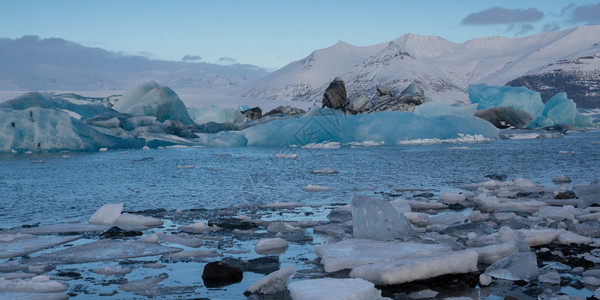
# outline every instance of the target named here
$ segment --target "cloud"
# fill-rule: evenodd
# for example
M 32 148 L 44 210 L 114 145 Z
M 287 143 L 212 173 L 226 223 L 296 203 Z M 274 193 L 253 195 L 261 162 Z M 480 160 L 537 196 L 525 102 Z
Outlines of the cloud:
M 579 6 L 575 7 L 573 10 L 571 19 L 569 21 L 570 23 L 575 24 L 582 23 L 588 25 L 593 25 L 600 24 L 600 3 L 596 3 L 598 4 L 594 4 Z
M 531 24 L 524 24 L 520 26 L 520 30 L 515 34 L 517 35 L 524 35 L 529 32 L 534 30 L 534 26 Z
M 545 32 L 556 31 L 560 30 L 561 27 L 560 26 L 557 22 L 551 22 L 553 23 L 548 23 L 544 25 L 543 26 L 542 30 Z
M 155 56 L 154 53 L 153 53 L 149 51 L 138 51 L 134 54 L 149 58 L 151 58 Z
M 202 59 L 202 57 L 201 56 L 193 55 L 185 55 L 182 59 L 182 61 L 194 62 L 195 61 L 201 61 Z
M 218 60 L 219 63 L 234 63 L 237 61 L 233 58 L 229 57 L 220 57 Z
M 493 8 L 470 14 L 462 20 L 462 24 L 467 25 L 487 25 L 508 24 L 532 22 L 538 21 L 543 18 L 544 14 L 536 8 L 522 9 L 510 9 L 499 7 L 493 7 Z

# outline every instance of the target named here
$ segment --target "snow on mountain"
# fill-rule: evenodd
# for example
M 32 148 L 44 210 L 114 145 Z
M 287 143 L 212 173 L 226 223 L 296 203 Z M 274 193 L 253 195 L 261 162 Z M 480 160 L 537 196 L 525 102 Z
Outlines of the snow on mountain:
M 495 36 L 475 39 L 459 44 L 444 39 L 440 37 L 406 34 L 395 40 L 373 46 L 359 47 L 340 42 L 328 48 L 315 51 L 302 60 L 293 62 L 268 76 L 243 93 L 244 97 L 257 97 L 273 99 L 309 101 L 320 101 L 323 93 L 329 83 L 338 76 L 345 80 L 347 92 L 350 96 L 362 94 L 372 98 L 375 94 L 375 85 L 380 84 L 397 93 L 401 91 L 411 82 L 417 82 L 432 99 L 449 103 L 460 102 L 468 102 L 467 89 L 468 84 L 483 83 L 494 85 L 503 85 L 512 80 L 526 75 L 537 74 L 546 70 L 556 70 L 556 65 L 561 63 L 561 69 L 566 70 L 574 69 L 592 74 L 598 74 L 598 67 L 596 63 L 581 64 L 578 58 L 593 56 L 600 51 L 600 26 L 582 26 L 562 31 L 542 33 L 515 39 Z M 600 85 L 600 77 L 591 77 L 592 84 Z
M 230 65 L 221 65 L 202 62 L 178 62 L 154 60 L 139 56 L 130 56 L 112 52 L 99 48 L 86 47 L 58 38 L 41 39 L 36 36 L 26 36 L 16 39 L 0 38 L 0 89 L 5 91 L 14 90 L 59 90 L 82 91 L 105 90 L 125 90 L 142 83 L 154 80 L 172 88 L 192 88 L 216 94 L 222 93 L 236 95 L 258 79 L 263 77 L 269 72 L 255 66 L 238 64 Z

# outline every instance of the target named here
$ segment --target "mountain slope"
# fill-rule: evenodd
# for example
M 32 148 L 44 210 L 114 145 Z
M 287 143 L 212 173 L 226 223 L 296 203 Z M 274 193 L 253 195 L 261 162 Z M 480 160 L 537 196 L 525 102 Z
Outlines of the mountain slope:
M 247 87 L 258 79 L 264 77 L 268 72 L 255 66 L 235 64 L 226 66 L 201 62 L 176 62 L 153 60 L 138 56 L 128 56 L 96 48 L 85 47 L 59 38 L 40 39 L 36 36 L 25 36 L 18 39 L 0 38 L 0 90 L 110 90 L 114 89 L 123 90 L 147 81 L 156 80 L 162 84 L 175 88 L 195 88 L 209 90 L 213 92 L 239 93 L 239 90 Z
M 381 84 L 398 93 L 411 82 L 417 82 L 432 99 L 449 103 L 458 102 L 468 102 L 467 89 L 468 84 L 483 83 L 494 85 L 503 85 L 510 81 L 524 76 L 538 74 L 551 70 L 561 73 L 554 66 L 560 63 L 562 71 L 576 69 L 574 81 L 585 82 L 579 89 L 589 85 L 600 84 L 600 77 L 596 76 L 598 67 L 595 63 L 581 64 L 580 57 L 587 57 L 600 52 L 600 26 L 582 26 L 562 31 L 548 32 L 521 38 L 488 37 L 475 39 L 459 44 L 438 37 L 407 34 L 389 42 L 367 47 L 359 47 L 340 42 L 328 48 L 315 51 L 304 59 L 292 63 L 268 76 L 243 93 L 247 97 L 308 101 L 320 101 L 324 90 L 333 79 L 339 76 L 345 80 L 348 95 L 364 94 L 369 97 L 374 97 L 375 85 Z M 576 102 L 587 103 L 598 103 L 597 94 L 589 93 L 585 94 L 581 91 L 572 93 Z M 577 74 L 587 74 L 585 78 L 579 78 Z M 552 82 L 543 82 L 547 85 L 554 86 Z

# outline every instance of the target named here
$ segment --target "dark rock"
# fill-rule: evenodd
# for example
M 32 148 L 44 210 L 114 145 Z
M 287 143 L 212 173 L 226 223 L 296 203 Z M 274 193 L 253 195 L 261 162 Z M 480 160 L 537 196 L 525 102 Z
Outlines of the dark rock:
M 102 238 L 110 238 L 115 239 L 129 237 L 134 237 L 143 235 L 143 232 L 139 231 L 127 231 L 120 228 L 116 226 L 114 226 L 99 235 Z
M 245 272 L 252 272 L 262 274 L 268 274 L 280 269 L 279 256 L 264 256 L 246 261 L 240 259 L 232 258 L 225 258 L 221 260 L 221 262 L 230 266 L 239 268 Z
M 162 126 L 164 133 L 186 138 L 196 138 L 199 137 L 195 135 L 187 126 L 180 122 L 171 120 L 167 120 L 162 123 Z
M 215 287 L 219 287 L 228 285 L 239 282 L 243 279 L 243 271 L 239 268 L 228 265 L 221 262 L 212 262 L 205 265 L 202 277 L 205 286 L 209 288 Z
M 271 116 L 272 115 L 276 115 L 293 116 L 303 114 L 307 112 L 305 110 L 289 106 L 278 106 L 270 111 L 263 115 L 263 117 Z
M 526 125 L 533 119 L 532 115 L 525 111 L 521 109 L 517 109 L 511 106 L 500 106 L 502 107 L 497 107 L 479 110 L 476 111 L 475 116 L 485 120 L 491 123 L 498 128 L 507 128 L 511 127 L 518 128 L 522 128 Z
M 57 273 L 58 276 L 65 277 L 69 277 L 74 279 L 78 279 L 82 278 L 81 274 L 77 272 L 68 270 L 58 270 Z
M 241 112 L 247 119 L 252 120 L 256 120 L 262 118 L 262 109 L 259 107 L 255 107 Z
M 217 219 L 212 219 L 208 221 L 208 225 L 211 226 L 217 226 L 225 229 L 229 229 L 234 230 L 234 229 L 243 230 L 247 230 L 259 227 L 255 223 L 249 222 L 236 218 L 215 218 Z
M 507 175 L 505 174 L 488 174 L 484 176 L 484 178 L 492 180 L 501 181 L 506 181 L 507 179 Z
M 322 102 L 322 107 L 328 107 L 332 109 L 340 110 L 344 111 L 349 103 L 344 82 L 344 81 L 337 77 L 327 88 L 324 94 Z
M 418 198 L 416 197 L 426 198 L 430 198 L 434 196 L 434 194 L 429 192 L 424 192 L 426 193 L 421 193 L 413 195 L 413 197 Z
M 382 86 L 380 85 L 377 86 L 378 97 L 377 104 L 368 112 L 393 111 L 404 111 L 413 112 L 415 107 L 416 106 L 430 101 L 429 97 L 425 97 L 422 89 L 417 84 L 413 82 L 397 97 L 395 97 Z
M 560 192 L 553 198 L 556 199 L 575 199 L 576 197 L 575 193 L 572 191 L 568 191 L 564 192 Z
M 467 207 L 463 205 L 458 203 L 453 203 L 448 206 L 449 209 L 454 210 L 461 211 L 459 210 L 463 210 Z
M 238 125 L 229 123 L 224 123 L 209 122 L 202 124 L 193 126 L 192 131 L 202 133 L 217 133 L 223 131 L 236 131 L 244 129 L 243 127 Z
M 518 192 L 516 195 L 517 197 L 522 198 L 538 198 L 544 194 L 545 193 L 541 191 L 537 191 L 535 192 Z

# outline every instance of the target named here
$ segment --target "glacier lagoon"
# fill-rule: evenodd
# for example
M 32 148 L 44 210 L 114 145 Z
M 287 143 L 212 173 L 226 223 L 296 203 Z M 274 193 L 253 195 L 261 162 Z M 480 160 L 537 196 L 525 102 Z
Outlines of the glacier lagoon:
M 291 282 L 324 276 L 312 247 L 325 244 L 335 228 L 316 228 L 329 222 L 328 215 L 352 201 L 356 194 L 389 200 L 428 197 L 436 202 L 444 192 L 454 193 L 465 192 L 457 187 L 487 180 L 484 176 L 491 174 L 506 174 L 508 179 L 525 178 L 536 184 L 560 190 L 561 184 L 552 183 L 556 176 L 565 175 L 573 181 L 564 188 L 571 189 L 573 184 L 587 184 L 597 177 L 600 164 L 597 148 L 600 141 L 600 131 L 592 130 L 552 139 L 504 139 L 472 143 L 443 143 L 415 145 L 378 146 L 374 143 L 339 145 L 323 144 L 311 147 L 257 148 L 201 148 L 189 147 L 85 153 L 71 152 L 14 154 L 1 154 L 0 188 L 4 206 L 0 213 L 3 229 L 17 228 L 17 232 L 71 222 L 86 222 L 97 209 L 107 203 L 123 203 L 123 211 L 155 217 L 165 222 L 161 227 L 130 231 L 141 232 L 144 236 L 121 238 L 130 241 L 159 232 L 179 234 L 183 225 L 244 216 L 266 222 L 252 231 L 216 232 L 199 247 L 183 246 L 171 241 L 164 244 L 184 249 L 180 258 L 171 258 L 167 255 L 104 261 L 87 261 L 59 266 L 43 274 L 70 285 L 64 293 L 82 299 L 110 295 L 120 298 L 163 295 L 220 299 L 239 299 L 248 287 L 263 277 L 259 271 L 245 271 L 242 281 L 227 286 L 207 288 L 201 278 L 203 268 L 209 262 L 230 258 L 248 260 L 264 257 L 252 251 L 260 238 L 273 236 L 265 229 L 270 221 L 283 220 L 297 225 L 305 234 L 291 233 L 284 236 L 289 245 L 279 257 L 281 268 L 296 265 L 296 273 Z M 446 290 L 447 295 L 501 299 L 511 285 L 495 279 L 496 284 L 489 287 L 465 288 L 454 292 Z M 0 260 L 4 272 L 11 263 L 48 254 L 98 240 L 97 234 L 79 229 L 74 232 L 84 235 L 79 240 L 14 259 Z M 577 289 L 570 286 L 551 286 L 554 291 L 587 296 L 594 295 L 594 288 L 581 286 Z M 100 275 L 90 271 L 103 268 L 118 275 Z M 145 284 L 153 288 L 149 295 L 138 289 Z M 127 268 L 133 269 L 127 276 L 116 274 Z M 317 186 L 324 189 L 302 189 L 308 185 Z M 515 131 L 501 131 L 501 135 L 510 135 Z M 468 216 L 471 209 L 457 211 Z M 252 295 L 256 299 L 268 297 Z

